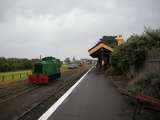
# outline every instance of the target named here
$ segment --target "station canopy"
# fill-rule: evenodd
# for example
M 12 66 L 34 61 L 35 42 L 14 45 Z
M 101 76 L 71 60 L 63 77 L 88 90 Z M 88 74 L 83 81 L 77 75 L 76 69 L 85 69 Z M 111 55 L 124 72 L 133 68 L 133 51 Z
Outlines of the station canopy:
M 99 56 L 102 51 L 102 47 L 103 48 L 103 52 L 106 53 L 108 53 L 113 52 L 113 48 L 109 47 L 109 46 L 102 42 L 99 42 L 99 43 L 95 45 L 95 46 L 88 50 L 89 53 L 91 57 L 95 58 Z
M 91 57 L 95 58 L 99 58 L 97 57 L 101 56 L 101 54 L 105 55 L 109 55 L 112 51 L 113 53 L 113 48 L 116 46 L 120 45 L 124 43 L 124 39 L 123 39 L 122 35 L 117 35 L 119 36 L 103 36 L 97 44 L 93 47 L 88 50 L 89 53 Z

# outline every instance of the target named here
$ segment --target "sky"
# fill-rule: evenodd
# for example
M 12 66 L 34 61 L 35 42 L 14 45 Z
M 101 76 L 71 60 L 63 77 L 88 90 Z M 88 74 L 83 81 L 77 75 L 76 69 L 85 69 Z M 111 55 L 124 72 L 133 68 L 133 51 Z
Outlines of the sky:
M 0 57 L 8 57 L 31 58 L 39 58 L 40 55 L 44 56 L 54 56 L 61 59 L 74 56 L 78 59 L 83 58 L 89 58 L 88 49 L 95 45 L 100 38 L 105 35 L 122 35 L 125 40 L 132 34 L 141 34 L 146 26 L 155 29 L 160 27 L 160 0 L 0 0 Z

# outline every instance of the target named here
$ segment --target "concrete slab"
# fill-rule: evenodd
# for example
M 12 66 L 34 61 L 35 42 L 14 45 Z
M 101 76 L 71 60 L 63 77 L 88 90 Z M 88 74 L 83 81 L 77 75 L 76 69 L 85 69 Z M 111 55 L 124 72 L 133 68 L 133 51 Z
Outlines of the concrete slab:
M 68 98 L 63 101 L 63 102 L 55 112 L 50 116 L 48 120 L 130 120 L 128 113 L 126 111 L 126 106 L 125 101 L 123 97 L 117 90 L 110 80 L 106 79 L 106 78 L 103 74 L 99 74 L 94 70 L 92 70 L 84 79 L 74 90 L 69 96 Z

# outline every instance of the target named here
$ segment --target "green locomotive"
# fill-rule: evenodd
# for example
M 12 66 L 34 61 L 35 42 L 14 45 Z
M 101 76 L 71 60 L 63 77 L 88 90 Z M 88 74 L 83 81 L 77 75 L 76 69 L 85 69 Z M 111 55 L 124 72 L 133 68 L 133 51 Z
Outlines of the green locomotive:
M 60 60 L 53 57 L 46 57 L 42 59 L 34 64 L 33 69 L 32 75 L 29 76 L 29 81 L 34 84 L 47 84 L 52 81 L 58 78 L 60 78 L 61 74 L 60 70 L 61 66 L 61 62 Z

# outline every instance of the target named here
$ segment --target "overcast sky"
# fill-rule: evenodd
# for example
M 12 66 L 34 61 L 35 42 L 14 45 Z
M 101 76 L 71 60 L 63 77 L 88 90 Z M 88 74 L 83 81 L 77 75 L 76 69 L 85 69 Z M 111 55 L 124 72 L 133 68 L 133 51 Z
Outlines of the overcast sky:
M 74 56 L 77 58 L 88 58 L 89 56 L 87 50 L 91 47 L 104 35 L 113 35 L 122 34 L 125 39 L 132 34 L 135 33 L 139 34 L 143 32 L 145 26 L 147 27 L 156 28 L 160 28 L 160 0 L 0 0 L 0 56 L 8 57 L 35 58 L 39 57 L 40 55 L 45 56 L 54 56 L 63 59 L 68 56 Z

